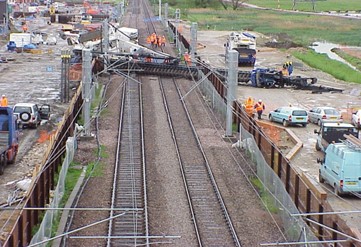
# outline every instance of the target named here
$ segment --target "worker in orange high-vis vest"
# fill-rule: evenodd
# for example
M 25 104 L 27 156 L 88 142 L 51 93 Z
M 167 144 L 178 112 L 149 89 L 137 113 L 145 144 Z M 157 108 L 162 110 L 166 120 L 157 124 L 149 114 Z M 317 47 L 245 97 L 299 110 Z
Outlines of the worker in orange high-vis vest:
M 151 35 L 149 35 L 146 40 L 147 43 L 150 44 L 151 44 Z
M 8 105 L 8 100 L 6 96 L 4 95 L 2 95 L 0 102 L 0 106 L 3 107 L 7 107 Z
M 250 116 L 254 115 L 253 114 L 254 108 L 253 109 L 254 105 L 254 101 L 252 97 L 248 97 L 245 101 L 245 104 L 244 102 L 246 113 Z
M 161 46 L 164 47 L 165 47 L 166 39 L 164 35 L 161 37 Z
M 263 111 L 265 110 L 265 104 L 263 103 L 261 99 L 259 99 L 257 103 L 254 105 L 254 109 L 256 110 L 258 117 L 259 121 L 261 119 Z
M 185 52 L 184 56 L 184 60 L 186 64 L 187 65 L 191 65 L 191 57 L 189 53 L 187 52 Z
M 25 34 L 28 30 L 28 27 L 26 23 L 25 23 L 22 25 L 22 29 Z

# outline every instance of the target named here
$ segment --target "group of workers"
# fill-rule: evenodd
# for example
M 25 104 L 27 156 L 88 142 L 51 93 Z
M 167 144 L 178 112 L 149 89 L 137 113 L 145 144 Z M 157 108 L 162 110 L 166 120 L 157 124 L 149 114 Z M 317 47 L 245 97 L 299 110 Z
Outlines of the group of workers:
M 254 111 L 256 111 L 258 119 L 261 120 L 263 111 L 265 110 L 265 105 L 260 98 L 256 103 L 255 103 L 252 97 L 248 97 L 245 102 L 245 109 L 247 114 L 251 116 L 253 116 Z
M 154 33 L 153 33 L 147 37 L 147 43 L 152 45 L 150 46 L 153 48 L 161 47 L 165 47 L 166 39 L 164 35 L 157 35 Z
M 8 105 L 8 100 L 6 96 L 6 95 L 3 94 L 0 100 L 0 106 L 3 107 L 7 107 Z
M 292 74 L 293 70 L 293 65 L 291 61 L 288 61 L 284 63 L 281 71 L 283 76 L 290 76 Z

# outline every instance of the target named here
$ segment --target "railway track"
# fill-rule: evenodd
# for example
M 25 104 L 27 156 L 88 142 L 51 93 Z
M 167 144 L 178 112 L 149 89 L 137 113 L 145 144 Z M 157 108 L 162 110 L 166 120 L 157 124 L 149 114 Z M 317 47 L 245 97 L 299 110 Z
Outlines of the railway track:
M 163 98 L 168 117 L 169 126 L 172 132 L 175 146 L 186 192 L 192 217 L 193 223 L 199 246 L 241 246 L 241 245 L 234 228 L 213 175 L 198 138 L 194 130 L 194 127 L 184 104 L 182 104 L 179 89 L 176 84 L 175 79 L 159 79 Z
M 109 221 L 108 242 L 108 246 L 121 246 L 128 245 L 132 246 L 143 245 L 148 245 L 148 220 L 146 190 L 145 165 L 142 110 L 141 95 L 141 87 L 139 83 L 135 81 L 128 80 L 123 88 L 122 104 L 119 125 L 116 162 L 115 165 L 111 209 L 110 213 L 111 219 L 115 215 L 125 212 L 116 210 L 114 208 L 122 208 L 127 209 L 124 215 Z

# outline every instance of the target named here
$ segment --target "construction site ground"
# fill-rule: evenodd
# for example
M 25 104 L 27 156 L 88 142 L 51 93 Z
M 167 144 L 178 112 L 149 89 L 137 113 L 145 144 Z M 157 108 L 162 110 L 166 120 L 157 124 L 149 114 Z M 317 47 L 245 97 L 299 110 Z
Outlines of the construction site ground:
M 68 103 L 62 103 L 60 99 L 60 82 L 61 62 L 60 51 L 67 45 L 65 40 L 58 38 L 57 45 L 39 45 L 33 52 L 11 52 L 7 51 L 8 36 L 2 36 L 0 40 L 1 45 L 0 50 L 1 57 L 6 58 L 7 63 L 0 63 L 0 82 L 1 88 L 0 93 L 6 95 L 10 106 L 20 103 L 35 103 L 39 105 L 45 104 L 49 104 L 51 108 L 51 116 L 49 121 L 43 121 L 41 126 L 36 129 L 21 129 L 19 138 L 20 144 L 16 164 L 5 167 L 5 173 L 1 176 L 0 183 L 0 205 L 11 203 L 20 198 L 24 192 L 15 185 L 20 181 L 27 181 L 32 176 L 32 172 L 35 166 L 41 164 L 45 150 L 46 150 L 49 137 L 56 128 L 57 123 L 62 120 L 62 116 L 67 107 Z M 29 23 L 29 28 L 34 31 L 40 31 L 48 34 L 52 34 L 56 35 L 61 28 L 61 24 L 56 24 L 48 25 L 49 18 L 37 18 Z

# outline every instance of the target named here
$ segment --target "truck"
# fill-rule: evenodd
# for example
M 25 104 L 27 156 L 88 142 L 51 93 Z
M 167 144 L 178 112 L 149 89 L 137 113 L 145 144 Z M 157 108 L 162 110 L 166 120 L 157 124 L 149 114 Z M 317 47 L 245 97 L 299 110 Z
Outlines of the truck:
M 254 66 L 256 61 L 256 37 L 253 35 L 247 32 L 231 32 L 227 40 L 227 42 L 224 46 L 226 47 L 226 59 L 227 57 L 228 51 L 232 50 L 236 50 L 239 54 L 238 62 L 238 66 Z
M 19 145 L 19 133 L 16 122 L 16 117 L 13 113 L 12 107 L 0 107 L 0 176 L 4 173 L 5 168 L 7 164 L 11 164 L 15 163 L 18 151 Z
M 354 126 L 348 123 L 332 122 L 322 122 L 319 130 L 315 129 L 314 132 L 317 136 L 315 147 L 316 150 L 319 151 L 325 152 L 330 143 L 339 143 L 345 140 L 345 135 L 351 135 L 357 138 L 358 138 L 359 134 L 359 133 L 358 129 Z
M 330 184 L 333 188 L 336 195 L 352 194 L 361 193 L 361 140 L 351 135 L 345 135 L 345 140 L 340 143 L 333 143 L 329 144 L 325 151 L 325 155 L 323 159 L 318 159 L 317 162 L 321 164 L 319 171 L 319 179 L 320 183 L 326 183 Z

